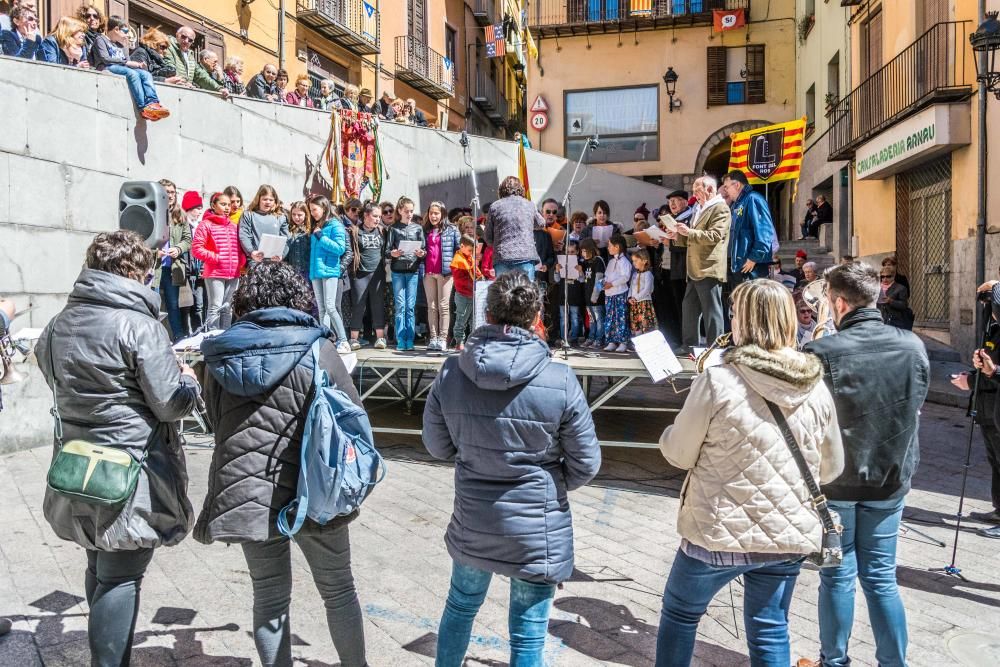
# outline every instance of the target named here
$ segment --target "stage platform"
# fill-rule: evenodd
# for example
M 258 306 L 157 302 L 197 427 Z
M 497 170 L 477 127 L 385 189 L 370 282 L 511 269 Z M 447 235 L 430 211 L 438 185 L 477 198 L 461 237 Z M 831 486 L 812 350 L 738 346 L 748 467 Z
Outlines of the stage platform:
M 366 347 L 355 352 L 357 363 L 353 371 L 362 399 L 373 418 L 373 429 L 378 433 L 409 435 L 420 435 L 419 419 L 423 403 L 435 377 L 446 359 L 459 353 L 427 353 L 423 348 L 410 352 L 399 352 L 391 349 L 381 350 Z M 695 374 L 695 363 L 689 359 L 680 359 L 684 371 L 659 384 L 652 383 L 642 362 L 632 353 L 608 353 L 573 349 L 565 359 L 562 351 L 555 351 L 553 361 L 568 364 L 580 380 L 592 411 L 612 411 L 624 413 L 655 413 L 676 413 L 680 408 L 663 406 L 664 392 L 675 396 L 687 390 Z M 394 421 L 418 422 L 409 424 L 380 425 L 374 413 L 381 413 L 372 403 L 386 401 L 403 406 L 402 416 Z M 603 446 L 656 448 L 657 443 L 635 439 L 602 437 L 600 423 L 597 432 Z M 640 395 L 635 392 L 623 393 L 624 388 L 641 384 L 644 388 Z

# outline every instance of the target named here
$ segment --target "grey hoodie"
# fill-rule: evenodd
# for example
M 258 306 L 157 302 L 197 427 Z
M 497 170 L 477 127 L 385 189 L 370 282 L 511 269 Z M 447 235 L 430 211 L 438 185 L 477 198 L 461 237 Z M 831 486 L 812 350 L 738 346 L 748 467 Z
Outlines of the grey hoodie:
M 573 568 L 573 532 L 567 491 L 587 484 L 600 470 L 601 455 L 590 412 L 579 383 L 570 367 L 550 360 L 548 346 L 530 332 L 519 328 L 492 325 L 479 328 L 468 340 L 463 354 L 447 359 L 429 394 L 424 413 L 423 440 L 429 452 L 437 458 L 455 461 L 455 507 L 445 540 L 452 559 L 465 565 L 537 583 L 557 583 L 570 578 Z

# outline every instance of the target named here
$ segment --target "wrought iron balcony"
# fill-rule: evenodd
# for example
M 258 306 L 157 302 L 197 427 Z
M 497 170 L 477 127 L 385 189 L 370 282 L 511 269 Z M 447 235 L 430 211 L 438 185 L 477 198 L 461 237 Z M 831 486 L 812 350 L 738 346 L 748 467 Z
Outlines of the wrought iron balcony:
M 296 0 L 297 19 L 338 44 L 358 55 L 377 55 L 380 51 L 380 19 L 375 0 Z
M 713 21 L 713 10 L 730 9 L 744 9 L 749 22 L 750 0 L 651 0 L 651 9 L 643 12 L 632 9 L 633 0 L 537 0 L 528 9 L 528 25 L 538 38 L 604 33 L 611 33 L 679 27 L 711 25 Z
M 507 99 L 495 82 L 489 75 L 487 70 L 481 67 L 476 71 L 475 83 L 472 96 L 472 100 L 496 126 L 504 127 L 509 117 L 509 105 Z
M 396 78 L 434 99 L 451 98 L 454 94 L 454 64 L 449 60 L 420 41 L 409 35 L 396 37 L 395 49 L 396 63 Z
M 865 80 L 847 96 L 835 103 L 829 114 L 830 122 L 829 141 L 831 161 L 851 159 L 859 146 L 901 120 L 934 103 L 960 101 L 972 96 L 974 76 L 971 50 L 967 44 L 971 21 L 937 23 L 880 69 Z
M 487 26 L 496 23 L 503 18 L 502 13 L 498 6 L 498 0 L 471 0 L 472 3 L 473 15 L 478 25 L 483 26 Z

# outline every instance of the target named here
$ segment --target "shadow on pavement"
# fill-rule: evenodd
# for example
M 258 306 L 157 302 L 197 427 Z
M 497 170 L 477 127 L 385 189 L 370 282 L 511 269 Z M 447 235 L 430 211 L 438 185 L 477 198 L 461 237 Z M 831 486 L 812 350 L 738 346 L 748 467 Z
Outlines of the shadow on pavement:
M 899 585 L 929 593 L 938 594 L 953 598 L 959 598 L 987 606 L 1000 608 L 1000 600 L 984 595 L 978 594 L 974 591 L 979 591 L 991 593 L 1000 593 L 1000 584 L 987 583 L 965 580 L 902 565 L 897 565 L 897 578 Z M 946 559 L 942 558 L 941 565 L 945 564 Z

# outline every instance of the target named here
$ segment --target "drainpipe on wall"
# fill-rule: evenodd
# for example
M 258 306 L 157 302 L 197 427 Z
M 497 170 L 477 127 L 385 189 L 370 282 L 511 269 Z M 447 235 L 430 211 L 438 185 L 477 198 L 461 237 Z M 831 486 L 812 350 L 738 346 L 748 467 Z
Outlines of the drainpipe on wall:
M 987 187 L 986 173 L 987 169 L 987 98 L 986 81 L 980 78 L 978 88 L 978 144 L 977 148 L 978 168 L 978 193 L 976 231 L 976 287 L 985 282 L 986 227 Z M 977 341 L 984 328 L 983 309 L 976 306 L 976 332 L 975 337 Z M 977 25 L 981 25 L 985 19 L 986 5 L 985 0 L 979 0 Z M 981 59 L 979 71 L 985 72 L 988 66 L 986 53 L 973 54 Z
M 278 42 L 277 52 L 278 56 L 278 65 L 279 69 L 285 69 L 285 47 L 284 43 L 285 39 L 285 0 L 279 0 L 278 19 L 278 34 L 277 38 Z
M 382 48 L 381 22 L 380 5 L 380 1 L 376 0 L 375 5 L 376 18 L 378 18 L 378 43 L 379 49 L 375 59 L 375 77 L 373 93 L 373 101 L 376 105 L 381 98 L 381 87 L 380 82 L 382 66 L 381 54 Z

